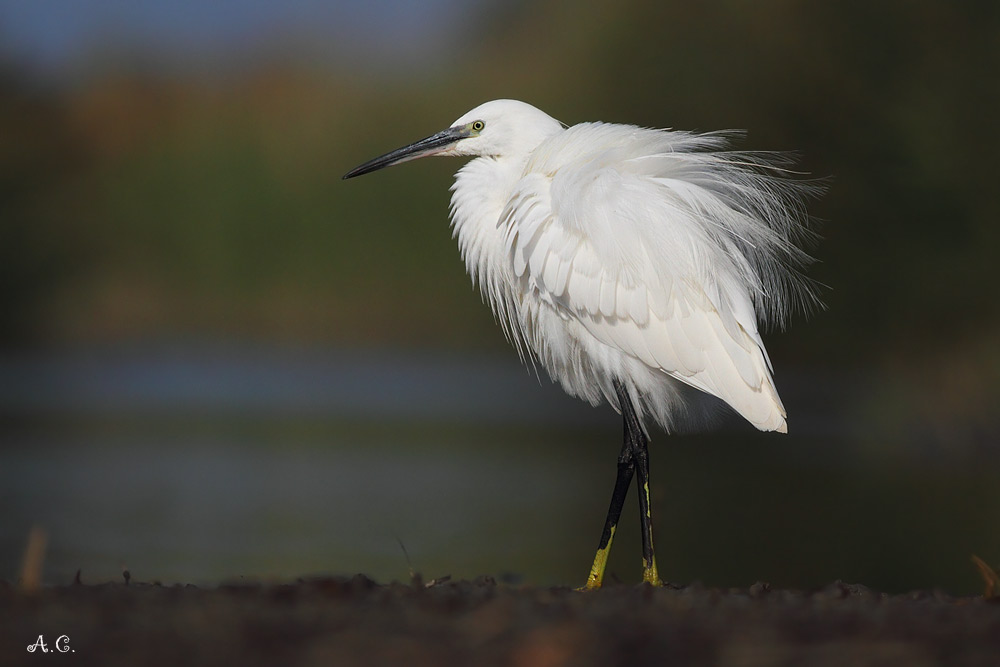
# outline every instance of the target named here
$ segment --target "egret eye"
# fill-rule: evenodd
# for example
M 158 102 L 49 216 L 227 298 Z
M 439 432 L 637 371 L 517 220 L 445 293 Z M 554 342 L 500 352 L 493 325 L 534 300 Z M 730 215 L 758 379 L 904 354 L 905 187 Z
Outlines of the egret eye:
M 471 126 L 474 131 L 479 132 L 483 130 L 485 126 L 485 125 L 483 121 L 474 121 Z

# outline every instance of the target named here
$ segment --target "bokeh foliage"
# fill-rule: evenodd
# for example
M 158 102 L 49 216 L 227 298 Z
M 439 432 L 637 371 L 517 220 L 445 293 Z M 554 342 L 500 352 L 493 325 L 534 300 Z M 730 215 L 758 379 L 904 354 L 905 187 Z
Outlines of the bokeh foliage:
M 812 206 L 823 237 L 811 275 L 824 285 L 826 309 L 766 337 L 794 428 L 788 439 L 737 431 L 720 441 L 678 437 L 655 454 L 663 476 L 652 488 L 662 524 L 678 545 L 671 568 L 678 577 L 745 583 L 762 576 L 800 586 L 841 576 L 896 591 L 931 582 L 979 586 L 967 559 L 974 552 L 995 563 L 997 501 L 989 480 L 1000 450 L 1000 301 L 993 286 L 1000 243 L 996 120 L 1000 115 L 1000 4 L 993 0 L 841 0 L 542 2 L 485 0 L 439 59 L 373 64 L 354 51 L 318 60 L 291 49 L 252 54 L 237 68 L 206 61 L 159 62 L 136 45 L 105 44 L 97 58 L 57 82 L 0 53 L 0 362 L 31 348 L 96 347 L 155 342 L 251 341 L 306 349 L 428 347 L 509 350 L 466 275 L 447 224 L 448 186 L 460 160 L 425 160 L 343 183 L 340 175 L 364 160 L 436 131 L 484 100 L 502 97 L 525 99 L 569 124 L 593 119 L 700 130 L 747 128 L 743 149 L 798 150 L 804 178 L 825 178 L 829 191 Z M 123 478 L 131 478 L 140 444 L 154 469 L 162 452 L 188 445 L 176 460 L 179 479 L 200 468 L 186 459 L 234 430 L 239 452 L 203 474 L 214 493 L 247 457 L 243 447 L 261 437 L 274 451 L 303 440 L 315 448 L 305 465 L 365 479 L 315 452 L 362 451 L 375 499 L 394 485 L 368 441 L 386 441 L 425 465 L 395 464 L 404 481 L 458 462 L 493 482 L 502 523 L 481 525 L 521 555 L 544 552 L 555 572 L 566 573 L 565 549 L 524 545 L 523 512 L 511 512 L 506 489 L 524 485 L 523 471 L 552 470 L 549 479 L 586 488 L 593 507 L 553 513 L 552 526 L 590 541 L 591 521 L 606 509 L 606 467 L 618 426 L 592 433 L 544 431 L 513 421 L 502 434 L 447 434 L 462 425 L 432 423 L 416 438 L 413 423 L 362 426 L 391 431 L 361 438 L 342 423 L 315 425 L 296 416 L 288 425 L 224 414 L 190 428 L 181 414 L 174 439 L 119 407 L 91 428 L 55 421 L 73 454 L 89 460 L 93 443 L 119 442 Z M 11 573 L 36 506 L 13 494 L 22 522 L 0 535 Z M 4 446 L 34 452 L 36 441 L 19 437 L 21 415 L 2 415 Z M 636 516 L 628 511 L 618 548 L 638 562 Z M 71 502 L 47 464 L 29 487 Z M 291 533 L 340 538 L 344 526 L 303 532 L 296 509 Z M 442 478 L 441 506 L 455 508 L 452 479 Z M 464 521 L 454 519 L 456 542 L 471 544 Z M 107 501 L 132 511 L 115 488 Z M 392 507 L 366 528 L 382 530 Z M 6 386 L 16 395 L 24 378 L 10 377 Z M 596 462 L 593 477 L 579 476 L 588 461 Z M 257 491 L 230 494 L 236 506 Z M 412 535 L 431 534 L 413 518 Z M 328 369 L 323 382 L 345 381 Z M 170 496 L 154 492 L 156 509 Z
M 1000 60 L 1000 11 L 996 3 L 909 1 L 644 3 L 587 3 L 487 3 L 449 57 L 425 69 L 369 70 L 352 58 L 324 63 L 263 57 L 236 73 L 136 66 L 106 58 L 71 85 L 49 86 L 8 65 L 0 81 L 0 272 L 0 338 L 9 342 L 77 342 L 177 336 L 238 336 L 268 340 L 503 345 L 467 283 L 446 225 L 447 186 L 458 161 L 428 161 L 342 184 L 340 174 L 364 159 L 434 131 L 484 99 L 515 96 L 532 102 L 568 123 L 595 119 L 691 129 L 748 128 L 747 149 L 798 149 L 805 172 L 830 179 L 829 193 L 813 206 L 824 236 L 813 275 L 826 285 L 827 310 L 771 343 L 805 364 L 888 362 L 903 367 L 946 359 L 996 365 L 1000 304 L 991 288 L 1000 233 L 994 182 L 1000 88 L 993 83 Z

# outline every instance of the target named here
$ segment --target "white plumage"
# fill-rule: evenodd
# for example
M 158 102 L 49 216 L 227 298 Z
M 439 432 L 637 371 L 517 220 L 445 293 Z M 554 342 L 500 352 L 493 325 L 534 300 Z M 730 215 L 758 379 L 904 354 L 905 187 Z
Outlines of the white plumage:
M 617 408 L 613 379 L 625 382 L 641 416 L 649 415 L 668 431 L 683 407 L 676 384 L 677 380 L 722 399 L 760 430 L 786 431 L 785 412 L 772 380 L 770 363 L 758 331 L 757 319 L 781 321 L 792 303 L 809 294 L 794 268 L 807 259 L 795 242 L 805 229 L 802 201 L 808 186 L 780 177 L 780 156 L 725 151 L 726 134 L 698 134 L 605 123 L 584 123 L 567 128 L 532 106 L 507 99 L 484 104 L 454 122 L 453 128 L 478 120 L 485 124 L 480 136 L 462 140 L 444 154 L 479 155 L 458 172 L 452 191 L 452 225 L 465 261 L 516 348 L 536 360 L 567 392 L 596 405 L 604 399 Z
M 568 128 L 529 104 L 499 99 L 476 107 L 443 131 L 365 163 L 345 175 L 345 179 L 426 155 L 475 156 L 456 175 L 451 206 L 452 226 L 468 270 L 523 359 L 539 364 L 569 393 L 596 405 L 605 400 L 623 415 L 624 438 L 612 500 L 586 588 L 601 587 L 612 540 L 632 477 L 638 475 L 644 582 L 661 585 L 653 547 L 649 489 L 648 440 L 643 418 L 650 417 L 669 431 L 684 408 L 680 390 L 684 384 L 720 398 L 760 430 L 787 431 L 786 414 L 773 381 L 757 322 L 782 323 L 792 308 L 813 296 L 797 269 L 810 260 L 797 243 L 808 234 L 803 200 L 812 187 L 783 177 L 783 155 L 728 151 L 726 133 L 701 134 L 590 122 Z

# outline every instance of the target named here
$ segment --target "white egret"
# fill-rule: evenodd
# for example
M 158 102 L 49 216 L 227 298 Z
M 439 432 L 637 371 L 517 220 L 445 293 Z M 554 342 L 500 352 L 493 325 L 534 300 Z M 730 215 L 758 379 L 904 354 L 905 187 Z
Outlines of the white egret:
M 684 410 L 679 388 L 684 384 L 718 397 L 760 430 L 786 432 L 786 413 L 772 379 L 770 363 L 758 330 L 758 322 L 782 324 L 793 307 L 813 297 L 799 269 L 811 260 L 798 245 L 808 233 L 804 201 L 812 186 L 784 177 L 787 155 L 728 151 L 728 133 L 693 133 L 596 122 L 568 127 L 532 106 L 515 100 L 495 100 L 473 109 L 442 131 L 358 166 L 343 177 L 347 179 L 410 160 L 432 155 L 476 157 L 459 170 L 452 188 L 451 223 L 467 268 L 522 358 L 541 365 L 568 393 L 595 405 L 605 400 L 624 417 L 624 437 L 611 504 L 586 588 L 599 588 L 624 500 L 634 473 L 638 474 L 644 582 L 661 585 L 654 554 L 649 504 L 647 419 L 670 431 Z

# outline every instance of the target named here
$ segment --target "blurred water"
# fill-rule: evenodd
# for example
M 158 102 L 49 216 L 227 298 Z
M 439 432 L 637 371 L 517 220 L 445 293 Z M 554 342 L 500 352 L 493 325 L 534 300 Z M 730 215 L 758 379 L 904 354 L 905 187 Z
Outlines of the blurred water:
M 610 495 L 620 434 L 618 416 L 569 399 L 546 381 L 539 383 L 511 360 L 423 352 L 276 350 L 219 346 L 101 349 L 11 357 L 0 361 L 0 579 L 16 579 L 26 534 L 36 524 L 51 537 L 45 578 L 52 583 L 69 581 L 78 568 L 87 582 L 117 579 L 123 566 L 141 581 L 212 583 L 240 577 L 289 579 L 308 574 L 364 572 L 380 580 L 407 579 L 411 565 L 426 576 L 510 575 L 536 583 L 580 584 L 586 574 Z M 988 467 L 936 460 L 872 458 L 850 441 L 855 431 L 835 421 L 845 413 L 817 388 L 837 383 L 794 382 L 782 388 L 800 434 L 787 437 L 759 434 L 733 421 L 715 435 L 653 436 L 653 502 L 662 571 L 676 581 L 702 580 L 711 585 L 746 585 L 761 578 L 777 585 L 811 587 L 842 577 L 891 591 L 942 586 L 956 592 L 975 592 L 979 584 L 968 558 L 974 552 L 992 561 L 1000 551 L 1000 491 Z M 637 522 L 630 498 L 609 569 L 625 581 L 638 580 Z

